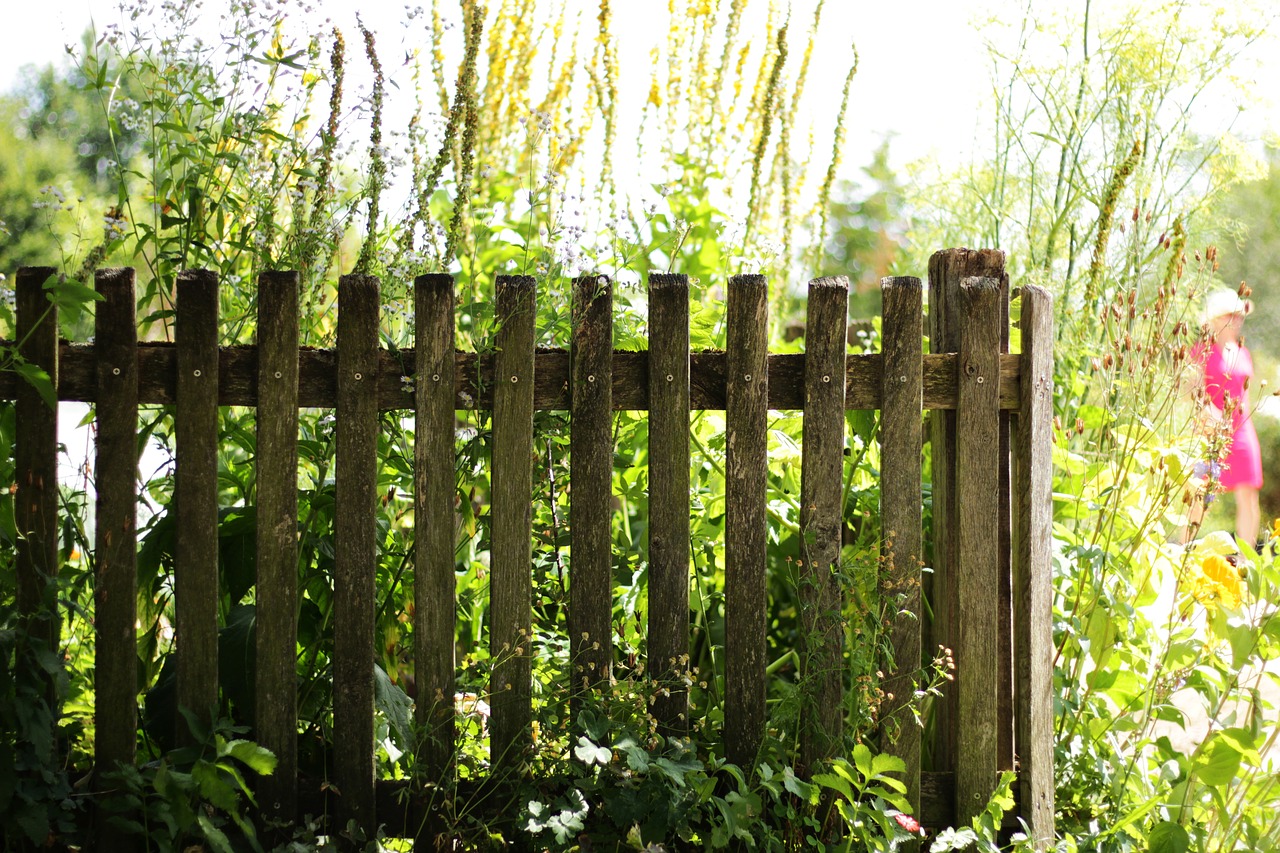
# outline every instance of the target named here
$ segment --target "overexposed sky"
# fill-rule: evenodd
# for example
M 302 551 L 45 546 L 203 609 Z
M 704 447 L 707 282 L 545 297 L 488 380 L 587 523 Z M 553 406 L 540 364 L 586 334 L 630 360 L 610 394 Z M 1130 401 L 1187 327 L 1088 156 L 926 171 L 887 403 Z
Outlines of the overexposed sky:
M 817 55 L 806 100 L 812 105 L 825 105 L 834 114 L 847 67 L 848 45 L 856 42 L 861 61 L 852 96 L 845 170 L 868 162 L 870 153 L 885 134 L 894 133 L 895 161 L 901 163 L 929 152 L 967 150 L 972 139 L 974 106 L 984 91 L 986 75 L 980 38 L 969 22 L 975 12 L 992 4 L 1010 6 L 1010 0 L 828 0 Z M 23 64 L 65 60 L 64 45 L 78 43 L 92 16 L 99 29 L 119 18 L 117 0 L 11 0 L 0 36 L 0 88 L 12 86 Z M 619 37 L 623 83 L 643 98 L 648 86 L 648 48 L 662 43 L 667 27 L 666 3 L 661 0 L 625 0 L 614 3 L 614 33 Z M 349 33 L 354 32 L 356 10 L 377 34 L 397 33 L 405 6 L 399 2 L 352 3 L 347 0 L 314 0 L 320 12 Z M 812 0 L 794 0 L 792 44 L 799 44 L 812 14 Z M 588 24 L 593 14 L 593 2 L 569 0 L 568 7 L 583 6 Z M 815 127 L 823 127 L 833 116 L 813 116 Z M 767 0 L 754 0 L 750 6 L 762 13 Z M 227 0 L 206 0 L 207 7 L 219 7 Z M 953 128 L 956 134 L 942 138 L 942 128 Z M 830 138 L 826 129 L 818 131 L 815 139 Z
M 975 145 L 979 113 L 990 90 L 986 54 L 975 21 L 991 17 L 1011 22 L 1019 20 L 1028 0 L 828 0 L 806 97 L 818 151 L 823 151 L 840 97 L 851 42 L 856 44 L 861 59 L 852 94 L 843 172 L 852 177 L 884 136 L 892 135 L 893 164 L 897 167 L 929 154 L 952 166 L 967 161 Z M 120 19 L 119 0 L 10 0 L 0 35 L 0 89 L 11 87 L 25 63 L 64 62 L 66 44 L 76 44 L 92 18 L 100 29 Z M 613 31 L 619 42 L 623 97 L 643 98 L 649 83 L 649 48 L 663 43 L 668 21 L 665 0 L 613 0 Z M 1252 52 L 1264 64 L 1260 71 L 1243 69 L 1259 99 L 1232 129 L 1251 140 L 1280 129 L 1280 38 L 1272 38 Z M 406 6 L 401 0 L 358 4 L 349 0 L 311 0 L 317 20 L 327 17 L 349 34 L 356 31 L 356 12 L 382 38 L 402 32 Z M 792 45 L 802 44 L 815 0 L 792 0 Z M 1099 17 L 1138 4 L 1127 0 L 1091 0 L 1091 14 Z M 563 0 L 571 15 L 579 11 L 588 25 L 595 14 L 595 0 Z M 1036 10 L 1058 11 L 1084 5 L 1087 0 L 1035 0 Z M 769 0 L 750 0 L 749 11 L 762 15 Z M 225 7 L 229 0 L 204 0 L 207 11 Z M 458 18 L 455 4 L 445 1 L 441 7 Z M 1216 116 L 1210 132 L 1225 126 L 1225 118 Z M 1251 0 L 1263 9 L 1280 0 Z

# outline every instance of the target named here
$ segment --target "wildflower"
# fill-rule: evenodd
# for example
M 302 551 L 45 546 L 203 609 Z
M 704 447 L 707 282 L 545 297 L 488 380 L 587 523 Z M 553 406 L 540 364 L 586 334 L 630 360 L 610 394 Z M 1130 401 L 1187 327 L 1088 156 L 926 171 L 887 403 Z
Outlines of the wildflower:
M 1208 608 L 1215 609 L 1219 603 L 1232 610 L 1240 606 L 1242 596 L 1240 572 L 1224 555 L 1210 554 L 1200 563 L 1198 575 L 1192 580 L 1191 589 L 1195 598 Z
M 909 815 L 901 813 L 895 813 L 893 816 L 894 820 L 905 830 L 909 832 L 924 835 L 924 830 L 916 819 Z

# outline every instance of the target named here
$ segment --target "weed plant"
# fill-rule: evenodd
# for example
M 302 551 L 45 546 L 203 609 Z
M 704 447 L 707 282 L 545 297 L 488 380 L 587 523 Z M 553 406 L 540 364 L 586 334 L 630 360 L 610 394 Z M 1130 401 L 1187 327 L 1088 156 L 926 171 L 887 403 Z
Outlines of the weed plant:
M 1277 843 L 1276 790 L 1274 681 L 1277 589 L 1274 548 L 1190 530 L 1191 546 L 1181 546 L 1189 504 L 1215 488 L 1193 473 L 1197 464 L 1217 459 L 1224 438 L 1194 428 L 1196 366 L 1190 354 L 1202 335 L 1200 305 L 1217 278 L 1215 203 L 1225 190 L 1257 170 L 1246 148 L 1227 132 L 1206 136 L 1204 101 L 1219 109 L 1246 95 L 1231 86 L 1240 54 L 1263 35 L 1264 9 L 1177 2 L 1143 8 L 1141 16 L 1098 3 L 1063 16 L 1040 3 L 1019 23 L 989 28 L 995 98 L 989 147 L 929 200 L 940 203 L 916 221 L 917 245 L 981 244 L 1008 249 L 1012 283 L 1044 284 L 1057 294 L 1054 550 L 1055 727 L 1059 850 L 1269 850 Z M 1048 43 L 1059 46 L 1057 61 L 1042 62 Z

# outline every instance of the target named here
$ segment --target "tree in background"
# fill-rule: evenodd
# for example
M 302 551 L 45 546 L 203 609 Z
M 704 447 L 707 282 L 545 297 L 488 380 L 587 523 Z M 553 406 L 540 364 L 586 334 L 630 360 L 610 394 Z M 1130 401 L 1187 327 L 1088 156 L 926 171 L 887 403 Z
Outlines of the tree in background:
M 850 309 L 854 318 L 868 318 L 877 315 L 880 309 L 880 280 L 889 275 L 903 256 L 903 221 L 906 189 L 889 164 L 890 141 L 886 139 L 874 150 L 871 162 L 861 168 L 862 179 L 854 181 L 842 181 L 831 204 L 829 232 L 822 258 L 822 275 L 847 275 L 851 284 Z
M 10 236 L 0 244 L 0 270 L 10 274 L 23 265 L 66 265 L 81 262 L 91 246 L 101 240 L 106 212 L 113 207 L 116 180 L 112 172 L 117 156 L 130 160 L 141 150 L 137 128 L 123 128 L 120 140 L 112 140 L 96 90 L 78 69 L 51 65 L 25 68 L 16 88 L 0 96 L 0 113 L 5 117 L 0 132 L 0 207 Z M 111 83 L 121 82 L 113 96 L 125 100 L 136 87 L 112 78 Z M 101 71 L 109 77 L 119 68 L 106 59 Z M 88 33 L 80 49 L 87 50 L 92 44 Z

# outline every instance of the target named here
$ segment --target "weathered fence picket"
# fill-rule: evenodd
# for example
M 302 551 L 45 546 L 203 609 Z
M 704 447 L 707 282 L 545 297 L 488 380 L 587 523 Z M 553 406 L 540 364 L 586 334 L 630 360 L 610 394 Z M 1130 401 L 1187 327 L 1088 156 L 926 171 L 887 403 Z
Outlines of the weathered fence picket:
M 768 305 L 767 282 L 763 276 L 739 275 L 729 279 L 726 310 L 726 335 L 725 572 L 725 683 L 724 734 L 727 759 L 740 766 L 754 766 L 763 737 L 766 718 L 767 556 L 767 525 Z
M 688 731 L 688 692 L 683 678 L 689 665 L 690 502 L 689 447 L 690 378 L 688 277 L 676 274 L 652 274 L 649 280 L 649 482 L 649 587 L 648 644 L 650 673 L 661 687 L 654 703 L 654 715 L 668 732 L 683 733 Z
M 455 533 L 454 510 L 455 480 L 454 411 L 454 280 L 447 274 L 420 275 L 415 282 L 416 341 L 414 394 L 416 411 L 414 456 L 415 524 L 414 650 L 417 679 L 416 722 L 423 731 L 420 778 L 447 787 L 451 780 L 455 736 L 454 694 L 455 690 Z
M 212 724 L 212 712 L 218 700 L 218 411 L 218 279 L 209 271 L 184 271 L 177 278 L 175 345 L 177 356 L 177 398 L 174 417 L 175 441 L 174 500 L 179 534 L 174 541 L 175 633 L 177 664 L 177 700 L 180 707 L 188 708 L 205 728 Z M 198 741 L 181 715 L 177 715 L 175 737 L 178 743 L 190 744 Z
M 530 276 L 498 276 L 496 284 L 496 349 L 493 398 L 490 638 L 492 663 L 490 739 L 494 778 L 508 778 L 518 771 L 531 738 L 532 574 L 532 479 L 536 281 Z
M 338 395 L 335 431 L 335 503 L 343 509 L 335 514 L 333 713 L 335 742 L 334 779 L 339 792 L 338 809 L 339 827 L 353 820 L 363 827 L 376 827 L 374 741 L 375 589 L 378 548 L 376 537 L 378 418 L 376 378 L 378 374 L 379 284 L 375 276 L 345 275 L 339 281 L 337 332 L 338 365 Z
M 805 398 L 802 444 L 802 469 L 800 521 L 801 552 L 798 570 L 804 641 L 802 675 L 809 691 L 803 706 L 800 766 L 806 770 L 839 753 L 843 726 L 843 698 L 844 604 L 840 574 L 843 533 L 843 485 L 845 434 L 845 397 L 842 376 L 847 348 L 848 280 L 843 277 L 816 279 L 809 284 L 806 321 Z
M 56 609 L 43 606 L 56 601 L 54 584 L 58 574 L 57 405 L 50 406 L 33 383 L 24 383 L 17 389 L 16 402 L 15 468 L 20 473 L 14 508 L 15 526 L 19 534 L 16 545 L 17 603 L 24 620 L 23 628 L 33 638 L 43 642 L 47 650 L 57 649 L 61 629 Z M 58 381 L 58 316 L 56 305 L 47 300 L 44 284 L 55 272 L 52 267 L 22 269 L 16 278 L 16 332 L 21 358 L 33 368 L 45 372 L 54 390 Z
M 885 681 L 886 700 L 884 711 L 888 723 L 884 728 L 881 747 L 904 761 L 907 798 L 919 814 L 920 795 L 921 730 L 909 717 L 915 689 L 913 668 L 922 660 L 921 622 L 922 540 L 922 436 L 923 292 L 919 278 L 899 277 L 882 281 L 882 316 L 883 398 L 880 424 L 881 470 L 894 473 L 881 481 L 881 528 L 883 532 L 882 558 L 885 562 L 884 594 L 896 607 L 892 630 L 895 669 Z
M 135 761 L 137 723 L 138 661 L 136 643 L 137 554 L 136 499 L 138 468 L 137 430 L 139 400 L 134 270 L 130 269 L 99 270 L 95 287 L 102 298 L 95 315 L 95 343 L 97 378 L 95 488 L 97 494 L 95 512 L 95 627 L 99 638 L 95 650 L 95 766 L 101 784 L 102 775 Z M 100 814 L 100 838 L 107 849 L 131 849 L 134 845 Z
M 998 548 L 991 547 L 998 536 L 999 478 L 998 392 L 993 381 L 998 372 L 1000 333 L 1000 285 L 997 279 L 970 277 L 961 284 L 960 370 L 956 436 L 955 481 L 957 559 L 955 564 L 956 674 L 957 715 L 964 724 L 956 727 L 956 751 L 965 758 L 955 764 L 957 815 L 964 823 L 982 811 L 995 785 L 998 767 L 998 688 L 998 615 L 992 612 L 999 599 Z
M 681 275 L 653 275 L 649 282 L 649 352 L 613 350 L 611 281 L 594 275 L 573 282 L 571 351 L 536 350 L 536 283 L 530 276 L 498 276 L 492 353 L 455 352 L 453 277 L 424 275 L 414 280 L 415 348 L 394 353 L 379 349 L 379 281 L 366 275 L 341 277 L 336 350 L 299 349 L 297 273 L 264 273 L 259 280 L 257 345 L 218 348 L 218 281 L 208 272 L 182 273 L 177 283 L 176 343 L 138 343 L 132 270 L 101 270 L 94 344 L 61 344 L 43 286 L 52 269 L 26 269 L 17 276 L 22 357 L 51 375 L 59 399 L 97 402 L 97 768 L 133 763 L 137 721 L 136 582 L 137 421 L 139 404 L 175 404 L 178 702 L 203 716 L 217 703 L 218 603 L 217 406 L 257 405 L 256 738 L 278 756 L 278 772 L 257 783 L 262 816 L 287 822 L 315 805 L 319 790 L 299 787 L 297 729 L 297 467 L 299 407 L 337 408 L 334 613 L 332 804 L 339 827 L 351 819 L 370 832 L 381 824 L 434 850 L 449 826 L 440 798 L 455 782 L 455 412 L 467 408 L 492 409 L 489 639 L 492 657 L 489 728 L 492 782 L 523 771 L 531 740 L 533 412 L 556 408 L 570 413 L 569 687 L 574 692 L 608 685 L 613 665 L 613 411 L 649 411 L 649 599 L 646 667 L 655 691 L 652 713 L 666 732 L 683 733 L 689 727 L 690 573 L 689 416 L 693 409 L 723 409 L 726 423 L 724 745 L 728 759 L 749 767 L 767 733 L 768 410 L 804 410 L 797 579 L 805 647 L 797 650 L 804 684 L 800 765 L 807 769 L 840 752 L 844 714 L 842 545 L 845 412 L 880 408 L 882 593 L 889 604 L 894 663 L 883 683 L 881 748 L 903 759 L 908 798 L 929 826 L 965 821 L 986 802 L 1000 771 L 1019 767 L 1019 813 L 1038 839 L 1051 837 L 1053 808 L 1050 600 L 1052 313 L 1047 292 L 1021 288 L 1021 353 L 1008 355 L 1008 285 L 1000 252 L 951 250 L 930 261 L 929 353 L 923 353 L 923 289 L 918 278 L 885 279 L 881 353 L 847 353 L 848 281 L 839 277 L 810 283 L 804 355 L 768 354 L 768 284 L 762 276 L 735 276 L 727 283 L 726 352 L 689 352 L 689 282 Z M 414 411 L 414 653 L 418 765 L 408 798 L 375 779 L 374 722 L 379 412 Z M 57 572 L 56 412 L 13 375 L 0 375 L 0 397 L 16 397 L 20 600 L 24 613 L 37 613 L 41 585 Z M 939 644 L 954 651 L 957 679 L 936 704 L 932 769 L 922 768 L 922 732 L 909 713 L 915 673 Z M 929 409 L 933 467 L 933 541 L 922 538 L 922 439 Z
M 612 285 L 607 277 L 585 276 L 574 281 L 572 310 L 573 320 L 571 349 L 570 522 L 571 551 L 568 625 L 572 690 L 578 691 L 608 683 L 613 663 L 612 620 L 613 563 L 611 522 L 613 461 L 612 408 Z
M 1053 309 L 1050 294 L 1040 287 L 1024 286 L 1021 290 L 1021 343 L 1024 365 L 1014 444 L 1013 503 L 1015 517 L 1012 574 L 1014 615 L 1015 749 L 1020 765 L 1019 788 L 1020 809 L 1034 838 L 1043 843 L 1052 842 L 1054 814 L 1053 668 L 1045 663 L 1053 658 L 1052 617 L 1052 503 L 1047 498 L 1052 492 L 1053 344 Z
M 258 789 L 259 806 L 269 821 L 292 821 L 297 809 L 297 611 L 298 605 L 297 478 L 299 298 L 300 276 L 296 273 L 263 273 L 258 279 L 257 376 L 258 405 L 256 443 L 257 524 L 256 529 L 256 652 L 255 730 L 258 742 L 277 756 L 276 773 L 260 778 Z

